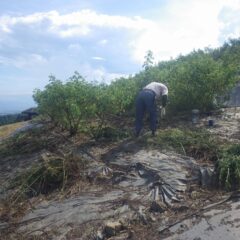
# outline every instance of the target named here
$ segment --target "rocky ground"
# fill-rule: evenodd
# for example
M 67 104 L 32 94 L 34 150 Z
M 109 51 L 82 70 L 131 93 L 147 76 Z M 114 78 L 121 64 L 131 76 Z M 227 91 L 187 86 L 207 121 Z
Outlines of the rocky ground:
M 148 135 L 148 133 L 136 140 L 130 138 L 123 141 L 109 144 L 105 142 L 93 142 L 86 144 L 79 143 L 74 145 L 74 154 L 86 159 L 88 164 L 81 173 L 83 177 L 75 184 L 64 191 L 30 198 L 21 207 L 14 211 L 14 204 L 8 212 L 15 213 L 10 216 L 2 209 L 0 228 L 1 234 L 1 239 L 113 239 L 117 240 L 124 239 L 179 239 L 183 240 L 230 239 L 235 240 L 240 239 L 240 195 L 239 191 L 231 192 L 224 192 L 213 188 L 214 177 L 214 166 L 200 162 L 190 157 L 178 154 L 174 151 L 168 151 L 159 148 L 149 149 L 143 145 L 141 139 Z M 1 159 L 0 181 L 1 185 L 1 199 L 5 202 L 11 192 L 5 191 L 10 180 L 14 177 L 19 170 L 39 161 L 43 158 L 51 156 L 51 152 L 43 150 L 35 154 L 26 154 L 22 156 Z M 208 127 L 208 119 L 202 118 L 196 127 L 204 127 L 221 138 L 239 142 L 239 108 L 224 109 L 219 115 L 214 115 L 214 126 Z

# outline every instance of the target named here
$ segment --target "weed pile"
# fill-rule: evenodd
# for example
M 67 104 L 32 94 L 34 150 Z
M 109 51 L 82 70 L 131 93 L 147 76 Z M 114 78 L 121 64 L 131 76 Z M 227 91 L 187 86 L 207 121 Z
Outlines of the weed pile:
M 0 145 L 0 156 L 2 157 L 15 156 L 21 154 L 29 154 L 38 152 L 44 149 L 48 150 L 50 151 L 55 150 L 62 140 L 62 139 L 54 137 L 50 134 L 51 130 L 46 127 L 41 127 L 39 128 L 33 128 L 27 131 L 21 132 L 18 133 L 2 142 Z
M 214 164 L 216 173 L 218 177 L 218 186 L 227 190 L 233 190 L 239 188 L 240 184 L 240 144 L 231 144 L 223 141 L 219 139 L 214 135 L 210 133 L 203 129 L 190 129 L 170 128 L 172 129 L 159 130 L 157 136 L 153 139 L 152 137 L 148 137 L 141 139 L 142 143 L 150 147 L 155 147 L 168 150 L 172 150 L 181 154 L 192 157 L 199 161 L 206 162 L 210 162 Z
M 22 197 L 31 197 L 36 196 L 40 194 L 48 194 L 55 190 L 60 190 L 62 191 L 70 184 L 75 180 L 81 177 L 87 164 L 86 160 L 84 160 L 79 157 L 68 154 L 61 156 L 54 154 L 43 154 L 41 163 L 33 166 L 28 170 L 16 177 L 12 182 L 11 187 L 17 189 L 14 194 L 12 198 L 13 202 L 17 200 Z
M 107 141 L 105 140 L 111 141 L 115 141 L 120 140 L 126 138 L 130 136 L 130 132 L 126 129 L 125 130 L 117 128 L 118 127 L 107 126 L 105 126 L 101 128 L 97 127 L 93 127 L 89 130 L 91 134 L 91 135 L 96 141 L 102 140 Z
M 31 129 L 30 131 L 22 132 L 4 141 L 0 146 L 0 152 L 2 159 L 8 159 L 9 162 L 16 156 L 21 155 L 22 162 L 29 155 L 34 154 L 38 159 L 37 163 L 33 163 L 25 169 L 16 174 L 14 178 L 8 180 L 9 184 L 3 189 L 4 197 L 0 205 L 0 218 L 8 222 L 11 218 L 14 222 L 27 208 L 32 207 L 31 202 L 36 196 L 41 195 L 45 197 L 51 196 L 51 193 L 58 194 L 66 194 L 65 190 L 74 185 L 79 180 L 84 180 L 87 164 L 87 160 L 82 156 L 84 155 L 74 153 L 71 144 L 57 134 L 45 127 L 41 129 Z
M 172 128 L 170 129 L 160 130 L 154 140 L 147 138 L 142 141 L 147 141 L 147 144 L 151 146 L 165 149 L 169 150 L 173 150 L 181 154 L 193 157 L 198 160 L 208 161 L 216 161 L 218 157 L 219 145 L 219 141 L 213 136 L 205 130 L 199 129 L 193 129 L 195 130 L 188 129 Z

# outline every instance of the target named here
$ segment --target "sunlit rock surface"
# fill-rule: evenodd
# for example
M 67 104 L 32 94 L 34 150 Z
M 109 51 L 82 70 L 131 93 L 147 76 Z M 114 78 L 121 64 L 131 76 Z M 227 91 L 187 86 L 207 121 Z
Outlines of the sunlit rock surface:
M 128 239 L 141 239 L 134 236 L 134 229 L 128 227 L 138 223 L 140 227 L 149 226 L 149 237 L 154 231 L 157 237 L 148 239 L 211 240 L 228 239 L 233 240 L 240 239 L 240 202 L 238 197 L 228 199 L 222 204 L 207 208 L 216 202 L 214 191 L 211 199 L 204 195 L 204 189 L 211 188 L 214 183 L 214 166 L 204 165 L 191 158 L 171 152 L 167 152 L 162 149 L 147 149 L 135 140 L 129 140 L 107 150 L 98 160 L 87 154 L 89 165 L 86 171 L 86 177 L 90 184 L 85 190 L 61 200 L 59 198 L 41 201 L 26 212 L 16 225 L 16 231 L 24 236 L 41 235 L 47 234 L 48 239 Z M 223 115 L 215 117 L 215 126 L 205 128 L 221 137 L 226 137 L 238 142 L 239 124 L 240 115 L 237 108 L 223 110 Z M 22 169 L 32 161 L 37 162 L 37 157 L 21 159 L 16 158 L 12 163 L 5 159 L 1 161 L 1 184 L 5 179 L 12 178 L 18 169 Z M 8 224 L 1 222 L 0 229 L 4 229 Z M 81 149 L 74 154 L 86 154 Z M 72 237 L 75 233 L 76 238 Z
M 194 240 L 192 239 L 199 240 L 219 240 L 221 239 L 236 240 L 240 238 L 240 194 L 239 198 L 233 201 L 230 201 L 210 209 L 202 214 L 202 216 L 192 216 L 176 225 L 168 229 L 173 234 L 169 237 L 165 239 L 169 240 Z
M 195 163 L 194 159 L 171 153 L 167 154 L 157 150 L 147 151 L 139 148 L 133 143 L 128 143 L 126 152 L 126 146 L 120 152 L 112 151 L 107 155 L 103 157 L 103 161 L 97 162 L 93 161 L 88 173 L 90 181 L 98 181 L 102 182 L 102 186 L 92 188 L 87 192 L 83 192 L 78 196 L 69 198 L 62 201 L 54 201 L 44 202 L 37 206 L 26 214 L 21 221 L 19 231 L 28 234 L 38 234 L 42 231 L 49 231 L 54 228 L 58 233 L 58 237 L 65 234 L 69 231 L 69 226 L 76 226 L 92 222 L 93 224 L 99 221 L 105 222 L 111 219 L 121 219 L 126 222 L 137 219 L 148 225 L 149 220 L 149 212 L 163 212 L 168 208 L 175 207 L 185 203 L 184 196 L 189 184 L 196 183 L 201 183 L 201 172 L 199 166 Z M 129 148 L 134 148 L 138 149 L 136 152 L 128 152 Z

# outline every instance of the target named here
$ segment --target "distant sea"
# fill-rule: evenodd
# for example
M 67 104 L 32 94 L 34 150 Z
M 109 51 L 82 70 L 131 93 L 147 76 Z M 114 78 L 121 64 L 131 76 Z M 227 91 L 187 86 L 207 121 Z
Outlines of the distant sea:
M 19 110 L 18 112 L 16 111 L 12 112 L 10 112 L 0 113 L 0 116 L 8 115 L 13 114 L 19 114 L 20 112 Z
M 33 100 L 31 95 L 16 95 L 10 96 L 12 95 L 1 96 L 0 94 L 0 115 L 17 114 L 29 108 L 36 106 L 35 102 Z

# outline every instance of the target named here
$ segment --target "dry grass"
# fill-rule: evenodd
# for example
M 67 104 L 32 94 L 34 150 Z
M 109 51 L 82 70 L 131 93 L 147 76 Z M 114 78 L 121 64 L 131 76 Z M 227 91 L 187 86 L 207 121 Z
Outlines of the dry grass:
M 26 125 L 28 123 L 26 122 L 19 122 L 15 123 L 6 125 L 0 126 L 0 139 L 3 138 L 9 137 L 14 131 Z

